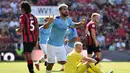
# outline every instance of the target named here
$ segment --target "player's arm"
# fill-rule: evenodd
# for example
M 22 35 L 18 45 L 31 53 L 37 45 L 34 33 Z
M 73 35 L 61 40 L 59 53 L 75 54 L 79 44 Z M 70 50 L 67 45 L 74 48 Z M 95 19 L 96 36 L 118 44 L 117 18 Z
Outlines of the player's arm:
M 98 62 L 94 59 L 87 57 L 83 57 L 81 61 L 83 62 L 87 62 L 86 61 L 90 63 L 94 63 Z
M 24 24 L 20 24 L 20 27 L 16 29 L 16 33 L 20 33 L 21 34 L 24 28 Z
M 67 42 L 74 42 L 78 40 L 78 38 L 76 37 L 72 38 L 74 39 L 68 40 L 64 40 Z
M 22 33 L 22 32 L 24 28 L 24 17 L 25 16 L 21 15 L 19 20 L 20 26 L 20 27 L 16 29 L 16 32 L 21 33 Z
M 86 33 L 89 37 L 90 36 L 90 32 L 88 31 L 88 27 L 86 27 L 85 31 L 85 35 Z
M 45 23 L 43 27 L 45 29 L 49 28 L 49 27 L 51 23 L 49 21 Z
M 81 22 L 74 23 L 74 24 L 73 28 L 77 28 L 83 26 L 85 24 L 86 20 L 84 17 Z
M 98 41 L 96 39 L 96 33 L 95 35 L 96 31 L 93 29 L 91 29 L 92 39 L 94 40 L 96 48 L 98 45 L 99 47 Z
M 43 28 L 45 29 L 49 28 L 50 24 L 54 21 L 54 14 L 53 17 L 49 17 L 51 16 L 47 17 L 49 18 L 49 21 L 44 24 Z

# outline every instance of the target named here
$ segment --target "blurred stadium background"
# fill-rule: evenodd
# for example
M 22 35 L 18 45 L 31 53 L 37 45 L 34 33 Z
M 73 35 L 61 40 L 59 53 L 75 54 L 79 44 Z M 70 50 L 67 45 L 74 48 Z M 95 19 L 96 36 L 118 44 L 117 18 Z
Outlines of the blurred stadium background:
M 37 16 L 39 24 L 39 26 L 43 24 L 44 22 L 44 18 L 54 14 L 55 16 L 58 15 L 58 10 L 57 5 L 61 3 L 66 3 L 69 7 L 69 16 L 71 16 L 73 20 L 73 21 L 77 22 L 81 20 L 84 16 L 87 20 L 87 23 L 90 19 L 90 17 L 93 12 L 97 12 L 101 14 L 100 18 L 99 19 L 99 23 L 97 26 L 97 40 L 99 41 L 101 49 L 103 50 L 103 54 L 102 59 L 104 61 L 117 61 L 113 63 L 115 63 L 118 61 L 122 61 L 128 63 L 130 60 L 130 0 L 28 0 L 32 6 L 32 13 Z M 15 29 L 19 27 L 19 15 L 20 17 L 19 3 L 23 0 L 0 0 L 0 62 L 5 61 L 16 61 L 20 60 L 20 61 L 24 60 L 22 54 L 23 49 L 22 40 L 22 36 L 16 34 Z M 85 44 L 85 31 L 84 31 L 86 23 L 84 26 L 77 29 L 78 30 L 79 40 L 83 42 L 84 46 L 84 49 L 86 49 Z M 35 48 L 32 54 L 33 55 L 33 59 L 36 60 L 42 55 L 42 51 L 37 48 Z M 84 50 L 84 54 L 86 55 L 86 53 Z

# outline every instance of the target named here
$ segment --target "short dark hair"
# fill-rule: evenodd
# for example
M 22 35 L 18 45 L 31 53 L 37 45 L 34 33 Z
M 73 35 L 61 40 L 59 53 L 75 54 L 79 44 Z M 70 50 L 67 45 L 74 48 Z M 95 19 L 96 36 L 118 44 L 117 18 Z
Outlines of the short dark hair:
M 28 1 L 22 1 L 20 5 L 21 5 L 21 9 L 24 9 L 25 13 L 30 13 L 31 11 L 31 7 Z

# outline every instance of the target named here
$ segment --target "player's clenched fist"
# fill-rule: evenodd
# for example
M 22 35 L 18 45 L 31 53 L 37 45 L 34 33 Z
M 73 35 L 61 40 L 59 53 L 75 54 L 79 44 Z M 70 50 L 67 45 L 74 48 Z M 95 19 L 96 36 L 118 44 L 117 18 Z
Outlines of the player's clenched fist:
M 50 17 L 49 15 L 49 19 L 48 23 L 51 24 L 54 20 L 54 14 L 53 17 Z
M 81 21 L 81 23 L 82 25 L 86 23 L 86 19 L 84 17 Z

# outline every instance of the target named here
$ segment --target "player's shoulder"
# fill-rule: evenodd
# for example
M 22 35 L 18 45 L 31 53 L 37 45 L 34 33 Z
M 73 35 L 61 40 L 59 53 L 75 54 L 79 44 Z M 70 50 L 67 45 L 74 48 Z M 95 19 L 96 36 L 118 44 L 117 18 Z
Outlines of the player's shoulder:
M 67 20 L 72 20 L 72 18 L 68 16 L 67 15 Z
M 60 16 L 56 16 L 55 19 L 60 19 L 62 17 Z M 70 19 L 72 18 L 68 16 L 65 18 Z
M 24 15 L 20 15 L 20 18 L 24 17 Z
M 35 15 L 31 14 L 31 16 L 35 18 L 36 19 L 37 19 Z
M 91 26 L 96 24 L 92 21 L 91 21 L 89 22 L 88 22 L 87 26 Z
M 73 32 L 74 34 L 74 31 L 77 31 L 76 28 L 71 28 L 71 29 Z
M 60 16 L 56 16 L 55 19 L 60 19 Z
M 56 24 L 58 20 L 59 21 L 61 17 L 60 16 L 56 16 L 54 19 L 54 21 Z

